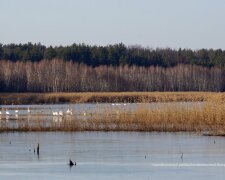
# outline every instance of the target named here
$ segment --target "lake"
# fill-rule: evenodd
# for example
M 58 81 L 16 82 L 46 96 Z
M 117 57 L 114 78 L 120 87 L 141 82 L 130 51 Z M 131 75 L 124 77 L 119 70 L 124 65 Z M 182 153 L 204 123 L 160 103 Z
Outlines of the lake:
M 92 117 L 100 117 L 105 116 L 106 118 L 110 116 L 116 118 L 121 114 L 126 113 L 130 115 L 139 109 L 161 109 L 165 107 L 173 107 L 177 109 L 184 108 L 203 107 L 203 102 L 177 102 L 171 103 L 172 102 L 168 103 L 109 103 L 93 103 L 87 104 L 89 103 L 73 104 L 59 104 L 37 105 L 4 105 L 0 106 L 0 128 L 11 128 L 15 129 L 21 126 L 25 123 L 35 126 L 40 124 L 44 127 L 51 127 L 61 123 L 63 121 L 70 121 L 75 119 L 78 120 L 89 120 L 94 118 Z
M 0 179 L 15 179 L 19 180 L 30 179 L 40 179 L 44 180 L 55 179 L 96 179 L 100 180 L 111 179 L 142 179 L 169 180 L 180 179 L 187 180 L 194 179 L 198 180 L 217 179 L 224 179 L 225 173 L 225 139 L 222 137 L 208 137 L 190 133 L 157 133 L 135 132 L 30 132 L 20 133 L 0 133 Z M 69 167 L 69 158 L 77 162 L 77 166 Z M 34 148 L 36 149 L 38 142 L 40 145 L 40 152 L 39 156 L 34 152 Z

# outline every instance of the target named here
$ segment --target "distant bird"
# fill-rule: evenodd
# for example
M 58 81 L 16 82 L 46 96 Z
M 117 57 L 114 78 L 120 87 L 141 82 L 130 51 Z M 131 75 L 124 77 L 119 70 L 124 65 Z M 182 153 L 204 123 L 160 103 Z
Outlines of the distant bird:
M 60 111 L 57 113 L 61 116 L 63 116 L 63 111 Z
M 214 145 L 216 143 L 215 139 L 214 141 Z
M 37 151 L 38 156 L 39 154 L 39 144 L 38 142 Z
M 28 113 L 32 113 L 31 112 L 29 108 L 29 105 L 28 107 L 28 111 L 27 109 Z
M 19 110 L 17 108 L 15 111 L 15 117 L 18 118 L 18 114 Z
M 183 160 L 183 154 L 182 152 L 181 156 L 182 162 Z
M 146 160 L 146 156 L 145 154 L 145 158 Z
M 2 115 L 2 112 L 0 110 L 0 115 Z
M 69 160 L 69 165 L 70 167 L 75 166 L 76 166 L 76 162 L 74 162 L 71 160 Z
M 86 112 L 83 112 L 83 115 L 86 116 Z
M 72 110 L 73 109 L 69 109 L 65 112 L 68 113 L 66 114 L 73 115 Z
M 60 114 L 56 111 L 54 111 L 52 112 L 53 116 L 58 116 Z
M 8 110 L 6 108 L 6 115 L 9 115 L 10 114 Z

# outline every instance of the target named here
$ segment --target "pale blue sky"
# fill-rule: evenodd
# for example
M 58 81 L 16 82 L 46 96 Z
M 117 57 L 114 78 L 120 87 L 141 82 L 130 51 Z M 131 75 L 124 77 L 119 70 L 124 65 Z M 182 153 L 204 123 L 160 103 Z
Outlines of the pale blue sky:
M 45 45 L 69 45 L 73 43 L 84 43 L 92 45 L 104 45 L 122 42 L 127 45 L 138 45 L 155 48 L 157 47 L 186 48 L 196 49 L 205 48 L 220 48 L 225 49 L 225 0 L 0 0 L 0 43 L 15 43 L 40 42 Z

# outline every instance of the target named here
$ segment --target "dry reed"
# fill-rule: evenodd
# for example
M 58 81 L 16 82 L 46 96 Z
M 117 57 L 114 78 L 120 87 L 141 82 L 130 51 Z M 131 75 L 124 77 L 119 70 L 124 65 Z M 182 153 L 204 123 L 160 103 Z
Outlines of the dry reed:
M 223 101 L 225 98 L 225 93 L 198 92 L 88 92 L 83 93 L 0 93 L 0 104 L 45 104 L 68 103 L 117 103 L 121 102 L 128 103 L 140 103 L 163 102 L 193 102 L 206 101 L 210 99 L 214 99 L 219 96 Z
M 223 94 L 218 94 L 207 98 L 207 102 L 197 102 L 189 104 L 187 103 L 164 103 L 159 107 L 148 107 L 145 103 L 132 111 L 125 111 L 121 108 L 114 108 L 109 107 L 102 111 L 97 108 L 94 113 L 88 113 L 84 115 L 80 114 L 75 114 L 72 116 L 65 116 L 61 117 L 55 121 L 50 121 L 40 118 L 31 121 L 26 119 L 14 121 L 11 125 L 7 122 L 2 120 L 0 122 L 0 132 L 7 131 L 149 131 L 157 131 L 172 132 L 183 131 L 207 133 L 216 135 L 220 134 L 221 135 L 225 134 L 225 106 Z

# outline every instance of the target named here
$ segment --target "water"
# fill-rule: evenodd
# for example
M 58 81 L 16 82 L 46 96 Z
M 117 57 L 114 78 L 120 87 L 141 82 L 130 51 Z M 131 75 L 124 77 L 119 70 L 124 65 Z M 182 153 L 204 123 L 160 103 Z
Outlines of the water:
M 152 179 L 150 180 L 181 179 L 187 180 L 194 179 L 202 180 L 213 179 L 224 179 L 225 171 L 225 139 L 221 137 L 208 137 L 195 134 L 179 133 L 152 133 L 130 132 L 41 132 L 29 132 L 25 133 L 0 133 L 0 179 L 40 179 L 44 180 L 55 179 L 96 179 L 100 180 L 111 179 Z M 67 164 L 70 158 L 77 162 L 77 166 L 69 167 Z M 40 153 L 39 158 L 33 149 L 37 147 L 38 142 L 40 145 Z M 183 152 L 183 159 L 181 156 Z
M 0 105 L 0 120 L 31 120 L 44 119 L 50 121 L 57 119 L 53 114 L 53 112 L 62 112 L 65 118 L 71 116 L 67 112 L 68 109 L 72 111 L 73 115 L 81 119 L 85 116 L 90 116 L 97 113 L 100 114 L 110 113 L 111 114 L 116 114 L 121 111 L 131 113 L 135 110 L 142 108 L 152 108 L 150 109 L 161 108 L 167 106 L 174 106 L 182 108 L 183 107 L 190 108 L 194 105 L 197 107 L 202 106 L 203 102 L 183 102 L 163 103 L 111 103 L 92 103 L 70 104 L 66 104 L 34 105 Z
M 203 107 L 203 103 L 193 102 L 176 102 L 174 103 L 117 103 L 109 104 L 111 103 L 83 104 L 68 104 L 34 105 L 4 105 L 0 106 L 0 130 L 4 130 L 8 129 L 15 130 L 27 128 L 32 128 L 37 129 L 38 127 L 45 128 L 56 128 L 61 127 L 66 124 L 70 124 L 78 121 L 82 122 L 83 121 L 93 120 L 93 118 L 101 119 L 100 118 L 106 119 L 104 118 L 118 119 L 120 115 L 127 114 L 131 116 L 135 113 L 135 110 L 143 109 L 161 109 L 165 107 L 173 106 L 177 109 L 182 108 L 199 108 Z M 71 113 L 67 113 L 69 109 Z

